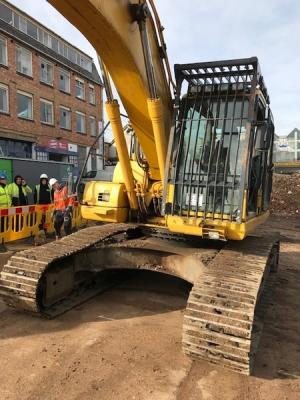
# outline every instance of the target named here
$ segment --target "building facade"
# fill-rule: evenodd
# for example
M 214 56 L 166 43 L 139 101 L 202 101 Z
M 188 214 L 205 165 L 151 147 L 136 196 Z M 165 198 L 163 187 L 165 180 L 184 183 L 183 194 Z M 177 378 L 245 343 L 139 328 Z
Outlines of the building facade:
M 300 130 L 295 127 L 288 135 L 282 136 L 275 135 L 274 146 L 274 162 L 287 162 L 296 161 L 300 160 Z
M 59 163 L 66 166 L 69 172 L 71 166 L 75 176 L 82 165 L 89 149 L 102 126 L 103 115 L 102 84 L 98 73 L 93 61 L 90 57 L 20 10 L 5 1 L 0 0 L 0 162 L 19 159 L 49 163 Z M 88 169 L 99 169 L 102 162 L 98 145 L 88 163 Z

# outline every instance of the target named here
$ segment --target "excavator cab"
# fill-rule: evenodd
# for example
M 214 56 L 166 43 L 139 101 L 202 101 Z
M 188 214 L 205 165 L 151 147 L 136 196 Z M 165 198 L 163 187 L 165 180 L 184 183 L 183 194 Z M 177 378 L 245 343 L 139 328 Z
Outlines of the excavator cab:
M 250 226 L 247 222 L 251 220 L 251 228 L 255 225 L 253 220 L 265 214 L 269 207 L 272 179 L 272 152 L 274 132 L 273 118 L 269 106 L 269 99 L 257 58 L 175 65 L 175 72 L 177 88 L 174 129 L 171 137 L 170 166 L 168 178 L 168 193 L 165 206 L 165 212 L 168 217 L 168 226 L 175 231 L 179 225 L 191 226 L 191 233 L 195 233 L 195 224 L 204 226 L 202 237 L 207 233 L 211 238 L 215 235 L 217 239 L 243 239 Z M 212 228 L 205 231 L 205 227 L 210 224 Z

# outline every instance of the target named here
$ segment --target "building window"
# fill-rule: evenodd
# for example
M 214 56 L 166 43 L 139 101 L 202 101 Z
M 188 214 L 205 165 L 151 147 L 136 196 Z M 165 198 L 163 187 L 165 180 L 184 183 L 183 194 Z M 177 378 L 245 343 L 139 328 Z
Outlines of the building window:
M 89 103 L 95 105 L 96 102 L 95 97 L 95 90 L 94 86 L 90 85 L 89 86 Z
M 8 91 L 8 86 L 1 84 L 0 85 L 0 112 L 4 113 L 8 113 L 9 111 Z
M 70 108 L 68 108 L 61 106 L 60 109 L 60 126 L 61 128 L 70 130 L 71 128 L 71 112 Z
M 9 24 L 12 24 L 12 10 L 4 4 L 0 3 L 0 18 Z
M 75 87 L 75 93 L 76 97 L 83 100 L 85 98 L 85 94 L 84 81 L 83 81 L 78 78 L 76 78 Z
M 18 91 L 17 92 L 17 113 L 18 117 L 25 119 L 32 120 L 33 118 L 33 96 L 30 94 L 24 92 Z
M 40 120 L 41 122 L 46 124 L 53 125 L 54 118 L 53 113 L 53 102 L 45 100 L 46 99 L 40 99 Z
M 86 132 L 85 125 L 85 114 L 80 112 L 76 112 L 76 131 L 79 133 L 84 133 Z
M 19 28 L 22 32 L 27 33 L 27 19 L 25 17 L 21 16 L 19 18 Z
M 90 132 L 91 136 L 96 136 L 97 132 L 96 125 L 97 125 L 96 118 L 92 116 L 89 117 L 90 125 Z
M 16 49 L 16 53 L 17 71 L 23 74 L 27 75 L 32 76 L 32 53 L 24 48 L 17 46 Z
M 49 153 L 49 160 L 51 161 L 62 162 L 66 162 L 68 158 L 66 157 L 69 157 L 63 154 L 53 153 Z
M 27 34 L 37 40 L 37 26 L 34 24 L 29 20 L 27 20 Z
M 73 63 L 74 63 L 91 72 L 93 68 L 92 59 L 66 44 L 58 38 L 50 34 L 44 29 L 36 25 L 30 19 L 20 15 L 10 9 L 10 7 L 0 2 L 0 18 L 10 25 L 14 26 L 17 29 L 39 41 L 39 42 L 55 51 L 63 56 Z
M 59 89 L 64 92 L 69 93 L 70 93 L 70 74 L 68 71 L 60 69 L 59 80 Z
M 78 157 L 74 155 L 69 155 L 68 158 L 68 162 L 72 164 L 76 167 L 78 167 Z
M 41 81 L 50 85 L 53 85 L 53 64 L 50 63 L 42 59 L 41 58 L 40 65 L 40 79 Z
M 45 30 L 43 34 L 43 38 L 42 42 L 45 46 L 50 47 L 51 47 L 50 41 L 51 41 L 49 34 L 48 34 Z
M 8 157 L 25 158 L 29 159 L 32 158 L 32 143 L 26 142 L 7 139 L 0 139 L 0 156 L 3 157 Z
M 55 37 L 51 37 L 51 46 L 52 50 L 56 52 L 57 54 L 58 52 L 58 41 Z
M 7 65 L 7 42 L 5 38 L 0 36 L 0 64 L 5 65 Z
M 49 157 L 48 158 L 48 153 L 43 151 L 37 151 L 36 154 L 36 159 L 39 161 L 48 161 Z

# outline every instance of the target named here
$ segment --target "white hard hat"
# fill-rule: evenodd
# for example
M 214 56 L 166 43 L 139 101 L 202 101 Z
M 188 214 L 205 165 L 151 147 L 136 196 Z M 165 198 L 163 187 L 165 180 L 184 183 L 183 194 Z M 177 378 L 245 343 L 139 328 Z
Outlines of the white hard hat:
M 49 182 L 49 184 L 52 188 L 54 184 L 58 182 L 57 179 L 53 178 L 51 178 Z
M 44 173 L 40 175 L 40 179 L 48 179 L 48 175 Z

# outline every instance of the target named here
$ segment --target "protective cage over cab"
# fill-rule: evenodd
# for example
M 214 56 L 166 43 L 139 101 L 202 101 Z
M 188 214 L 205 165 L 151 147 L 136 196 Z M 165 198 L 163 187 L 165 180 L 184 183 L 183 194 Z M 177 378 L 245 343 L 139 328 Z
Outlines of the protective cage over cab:
M 269 105 L 269 99 L 257 58 L 175 65 L 177 92 L 175 110 L 175 124 L 171 137 L 169 153 L 169 169 L 165 211 L 170 230 L 177 231 L 179 226 L 185 225 L 185 233 L 195 234 L 218 239 L 243 239 L 266 215 L 269 207 L 272 181 L 272 154 L 274 131 L 273 117 Z

